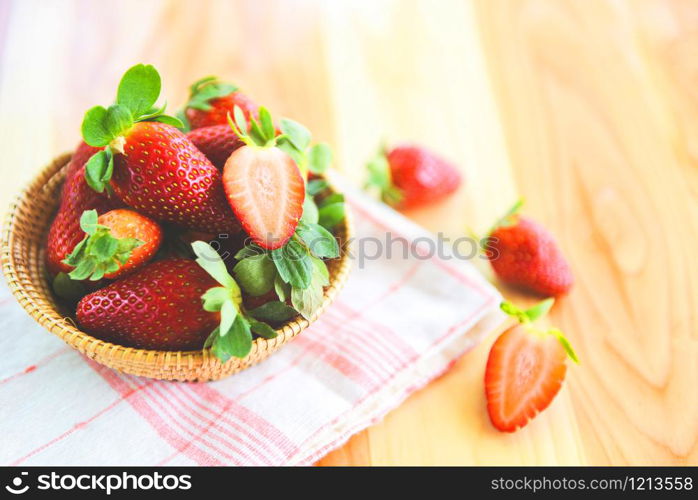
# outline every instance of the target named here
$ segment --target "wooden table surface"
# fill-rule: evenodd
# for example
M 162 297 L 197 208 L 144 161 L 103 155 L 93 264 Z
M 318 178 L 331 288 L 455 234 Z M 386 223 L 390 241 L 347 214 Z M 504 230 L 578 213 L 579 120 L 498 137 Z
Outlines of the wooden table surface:
M 527 198 L 527 212 L 548 226 L 557 236 L 576 273 L 576 288 L 554 310 L 550 320 L 565 331 L 583 359 L 552 406 L 524 430 L 510 436 L 496 432 L 486 418 L 482 379 L 492 335 L 444 376 L 419 392 L 379 424 L 355 436 L 320 464 L 698 464 L 698 97 L 698 3 L 694 0 L 632 0 L 328 1 L 314 0 L 184 1 L 0 1 L 0 200 L 3 206 L 51 157 L 77 144 L 80 121 L 87 106 L 111 101 L 120 73 L 136 62 L 150 62 L 160 69 L 172 109 L 183 102 L 189 82 L 211 73 L 233 80 L 274 111 L 301 121 L 336 148 L 337 167 L 359 183 L 364 163 L 381 139 L 420 141 L 461 165 L 468 184 L 445 204 L 409 214 L 430 229 L 458 236 L 469 226 L 482 231 L 521 194 Z M 523 303 L 528 300 L 503 288 L 506 296 Z

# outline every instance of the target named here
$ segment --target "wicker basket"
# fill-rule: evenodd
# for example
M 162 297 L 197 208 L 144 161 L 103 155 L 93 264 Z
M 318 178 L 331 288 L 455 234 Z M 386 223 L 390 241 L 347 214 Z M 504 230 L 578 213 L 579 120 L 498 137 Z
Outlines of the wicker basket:
M 102 341 L 79 330 L 68 316 L 70 312 L 65 310 L 56 302 L 51 290 L 45 266 L 45 239 L 53 213 L 59 202 L 60 189 L 71 154 L 63 154 L 47 166 L 19 196 L 11 206 L 3 228 L 1 257 L 2 269 L 10 289 L 21 305 L 37 322 L 77 350 L 99 363 L 129 374 L 159 379 L 187 381 L 204 381 L 215 380 L 231 375 L 263 360 L 301 332 L 329 305 L 346 280 L 350 266 L 350 261 L 344 248 L 341 257 L 328 262 L 330 281 L 321 306 L 310 321 L 299 316 L 278 329 L 276 338 L 269 340 L 261 338 L 256 339 L 248 356 L 242 359 L 234 358 L 223 364 L 207 350 L 195 351 L 161 351 L 129 348 Z M 348 219 L 338 231 L 339 241 L 347 241 L 350 236 L 350 223 Z

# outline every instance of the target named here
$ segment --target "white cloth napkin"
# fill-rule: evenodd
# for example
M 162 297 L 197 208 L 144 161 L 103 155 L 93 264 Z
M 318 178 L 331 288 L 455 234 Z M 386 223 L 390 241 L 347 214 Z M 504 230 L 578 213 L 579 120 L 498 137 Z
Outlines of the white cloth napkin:
M 503 319 L 497 307 L 501 297 L 468 262 L 420 254 L 403 258 L 403 245 L 395 243 L 390 259 L 384 252 L 376 258 L 376 241 L 384 241 L 389 231 L 395 239 L 411 242 L 418 238 L 417 252 L 427 251 L 429 234 L 399 214 L 353 190 L 345 189 L 354 221 L 356 238 L 377 238 L 364 241 L 364 262 L 360 267 L 357 242 L 351 247 L 355 258 L 351 275 L 343 291 L 317 322 L 267 360 L 239 374 L 220 381 L 208 383 L 172 383 L 124 375 L 86 359 L 33 321 L 16 302 L 5 286 L 0 286 L 0 351 L 4 356 L 0 369 L 0 463 L 10 465 L 309 465 L 402 403 L 406 397 L 449 368 L 453 361 L 471 348 Z

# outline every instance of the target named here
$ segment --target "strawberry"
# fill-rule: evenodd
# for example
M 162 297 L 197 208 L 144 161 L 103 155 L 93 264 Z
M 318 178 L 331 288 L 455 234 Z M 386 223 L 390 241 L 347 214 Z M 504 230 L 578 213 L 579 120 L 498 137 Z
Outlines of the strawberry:
M 200 349 L 219 320 L 216 315 L 203 310 L 200 297 L 210 288 L 215 286 L 215 280 L 195 262 L 191 260 L 173 258 L 154 262 L 133 274 L 82 298 L 77 306 L 77 321 L 82 328 L 103 340 L 130 347 L 164 350 L 181 350 Z
M 72 159 L 68 169 L 70 175 L 67 175 L 62 191 L 60 207 L 50 227 L 47 239 L 46 252 L 46 261 L 49 272 L 54 275 L 60 272 L 70 272 L 73 267 L 63 262 L 66 257 L 83 238 L 84 234 L 80 227 L 80 216 L 86 210 L 95 210 L 99 213 L 104 213 L 113 208 L 120 205 L 118 201 L 110 199 L 104 195 L 96 192 L 85 182 L 85 165 L 77 166 L 77 162 Z
M 239 226 L 226 202 L 220 179 L 220 173 L 177 127 L 183 125 L 177 119 L 163 114 L 163 108 L 153 108 L 161 87 L 160 76 L 152 66 L 137 65 L 128 70 L 120 82 L 116 104 L 106 109 L 98 105 L 87 112 L 82 125 L 83 138 L 89 145 L 105 148 L 90 158 L 86 166 L 86 180 L 95 191 L 113 190 L 116 196 L 129 206 L 156 220 L 173 223 L 184 227 L 211 232 L 238 232 Z
M 189 139 L 217 168 L 221 170 L 232 153 L 244 144 L 231 129 L 226 122 L 225 124 L 198 128 L 186 133 Z
M 500 335 L 491 348 L 487 363 L 485 377 L 485 390 L 489 417 L 494 427 L 501 431 L 512 432 L 525 425 L 540 412 L 547 408 L 559 391 L 566 374 L 566 359 L 568 355 L 573 361 L 578 362 L 575 352 L 559 330 L 553 329 L 542 331 L 534 328 L 531 323 L 547 312 L 552 305 L 554 299 L 549 299 L 526 311 L 521 310 L 506 302 L 502 304 L 502 309 L 507 313 L 517 318 L 520 323 L 510 328 Z
M 517 213 L 523 203 L 519 202 L 498 222 L 490 233 L 485 244 L 485 253 L 490 261 L 496 275 L 503 282 L 545 296 L 560 296 L 566 294 L 572 286 L 574 281 L 571 269 L 551 234 L 543 226 L 532 220 Z
M 227 124 L 227 115 L 232 114 L 236 106 L 242 110 L 247 120 L 257 117 L 258 105 L 247 96 L 238 91 L 238 87 L 229 83 L 221 82 L 215 77 L 206 77 L 194 83 L 190 88 L 190 98 L 185 109 L 185 115 L 192 130 L 204 127 Z
M 397 208 L 407 209 L 425 205 L 441 200 L 458 189 L 461 182 L 461 175 L 457 168 L 432 152 L 420 146 L 414 145 L 402 145 L 394 148 L 387 153 L 383 147 L 374 159 L 368 163 L 369 178 L 366 184 L 366 188 L 377 188 L 383 201 Z
M 81 228 L 86 234 L 85 238 L 77 244 L 64 262 L 75 268 L 68 275 L 74 280 L 83 280 L 88 278 L 94 282 L 103 278 L 112 279 L 123 276 L 142 266 L 156 255 L 162 240 L 162 230 L 158 224 L 143 215 L 128 209 L 115 209 L 99 216 L 95 210 L 84 211 L 80 221 Z
M 245 357 L 252 347 L 252 333 L 273 339 L 277 334 L 270 326 L 247 315 L 242 305 L 241 292 L 235 280 L 228 274 L 220 257 L 210 245 L 198 240 L 192 244 L 197 260 L 170 258 L 150 263 L 134 273 L 82 298 L 77 307 L 77 321 L 82 328 L 101 339 L 121 345 L 148 349 L 167 350 L 190 350 L 211 347 L 213 353 L 224 362 L 232 356 Z
M 303 213 L 303 204 L 305 197 L 305 184 L 297 164 L 289 154 L 280 148 L 272 120 L 266 108 L 259 108 L 260 123 L 252 119 L 250 133 L 244 132 L 247 123 L 241 109 L 236 107 L 235 112 L 236 123 L 230 120 L 231 127 L 246 145 L 236 150 L 227 160 L 223 172 L 223 186 L 231 208 L 252 240 L 264 249 L 272 250 L 282 247 L 292 236 Z

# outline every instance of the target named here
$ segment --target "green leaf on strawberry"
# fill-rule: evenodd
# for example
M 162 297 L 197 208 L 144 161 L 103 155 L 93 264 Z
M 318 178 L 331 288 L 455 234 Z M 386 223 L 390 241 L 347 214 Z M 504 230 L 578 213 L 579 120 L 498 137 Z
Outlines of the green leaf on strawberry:
M 390 205 L 398 205 L 403 198 L 403 193 L 394 185 L 391 172 L 390 166 L 387 158 L 385 146 L 381 145 L 376 155 L 367 163 L 368 177 L 365 183 L 364 188 L 368 190 L 376 190 L 380 195 L 382 201 Z
M 239 261 L 233 269 L 233 275 L 240 286 L 245 292 L 251 296 L 260 296 L 265 294 L 273 288 L 276 275 L 276 268 L 274 263 L 267 254 L 260 254 L 247 257 Z
M 324 286 L 329 285 L 329 275 L 325 263 L 321 260 L 311 256 L 312 270 L 311 284 L 308 287 L 303 289 L 292 286 L 291 294 L 291 298 L 293 306 L 303 317 L 309 320 L 317 311 L 322 303 L 324 292 Z
M 548 298 L 528 309 L 524 310 L 509 302 L 505 301 L 500 304 L 500 309 L 508 315 L 516 318 L 518 322 L 525 326 L 530 333 L 540 335 L 551 335 L 557 338 L 567 354 L 575 363 L 579 364 L 579 358 L 568 340 L 559 329 L 553 328 L 543 331 L 532 325 L 536 320 L 544 316 L 550 310 L 554 303 L 555 298 Z
M 315 179 L 307 182 L 307 194 L 313 197 L 321 193 L 328 188 L 328 184 L 326 180 L 322 179 Z
M 130 110 L 132 116 L 138 117 L 144 115 L 156 103 L 161 91 L 161 79 L 157 70 L 151 65 L 138 64 L 130 68 L 123 76 L 118 86 L 116 103 Z
M 309 224 L 316 224 L 319 219 L 319 215 L 318 208 L 313 199 L 312 196 L 307 196 L 304 200 L 303 207 L 303 213 L 300 221 Z
M 322 226 L 329 230 L 331 230 L 344 220 L 345 216 L 345 206 L 344 202 L 336 202 L 321 207 L 319 210 L 319 216 L 318 223 Z
M 113 154 L 109 148 L 95 153 L 88 161 L 85 166 L 85 178 L 88 185 L 95 191 L 101 193 L 109 186 L 108 182 L 111 177 L 113 170 Z
M 251 329 L 253 333 L 267 339 L 274 339 L 277 335 L 276 331 L 270 326 L 266 323 L 257 320 L 253 318 L 247 318 L 250 324 Z
M 113 170 L 113 154 L 123 153 L 124 137 L 137 121 L 158 121 L 179 128 L 184 126 L 179 119 L 164 114 L 166 105 L 154 107 L 162 88 L 160 76 L 154 66 L 139 64 L 126 71 L 119 84 L 116 103 L 108 107 L 96 106 L 88 110 L 83 119 L 81 130 L 83 138 L 88 145 L 105 149 L 95 154 L 87 164 L 85 174 L 88 185 L 100 193 L 107 189 Z
M 272 323 L 280 323 L 288 320 L 296 316 L 298 313 L 294 308 L 281 301 L 271 301 L 247 312 L 249 315 L 258 320 L 265 321 Z
M 296 233 L 315 257 L 332 259 L 338 257 L 340 253 L 339 246 L 336 239 L 329 231 L 319 224 L 306 223 L 301 221 L 296 229 Z
M 124 238 L 118 239 L 112 236 L 109 228 L 98 224 L 98 216 L 96 210 L 87 210 L 82 215 L 80 221 L 80 227 L 86 234 L 85 238 L 76 245 L 73 250 L 62 262 L 75 268 L 68 275 L 73 280 L 80 280 L 89 279 L 96 282 L 107 274 L 116 272 L 129 258 L 133 249 L 143 245 L 143 241 L 133 238 Z
M 276 335 L 272 328 L 249 315 L 243 306 L 241 289 L 237 282 L 228 272 L 224 262 L 216 250 L 209 244 L 202 241 L 196 241 L 192 243 L 192 248 L 197 257 L 196 262 L 222 286 L 209 289 L 202 296 L 203 308 L 210 312 L 220 312 L 220 324 L 209 336 L 205 344 L 205 348 L 211 348 L 211 352 L 224 363 L 232 357 L 244 358 L 252 349 L 252 332 L 270 339 Z M 266 254 L 260 256 L 266 258 Z M 256 257 L 248 257 L 246 260 Z
M 311 139 L 311 135 L 309 131 L 306 127 L 299 123 L 290 119 L 282 118 L 280 121 L 280 128 L 281 130 L 288 140 L 298 151 L 303 152 L 309 147 Z
M 311 147 L 308 153 L 308 167 L 310 172 L 318 175 L 323 173 L 328 169 L 332 162 L 332 152 L 330 147 L 325 143 L 318 143 Z
M 271 251 L 270 254 L 279 274 L 283 281 L 296 288 L 304 289 L 309 287 L 312 279 L 313 265 L 307 249 L 293 236 L 283 247 Z
M 276 131 L 269 111 L 264 107 L 260 107 L 258 113 L 259 119 L 255 120 L 252 116 L 248 120 L 242 110 L 239 106 L 235 106 L 233 112 L 233 116 L 228 115 L 228 122 L 231 128 L 239 138 L 243 142 L 247 145 L 262 148 L 267 148 L 279 145 L 279 140 L 283 139 L 283 136 L 276 136 Z
M 226 96 L 238 90 L 236 85 L 226 82 L 220 82 L 216 76 L 209 76 L 201 79 L 192 84 L 190 88 L 190 96 L 186 107 L 207 111 L 212 109 L 210 101 L 217 98 Z
M 277 274 L 274 281 L 274 289 L 277 296 L 281 302 L 285 302 L 290 296 L 291 290 L 291 286 L 283 280 L 279 274 Z

